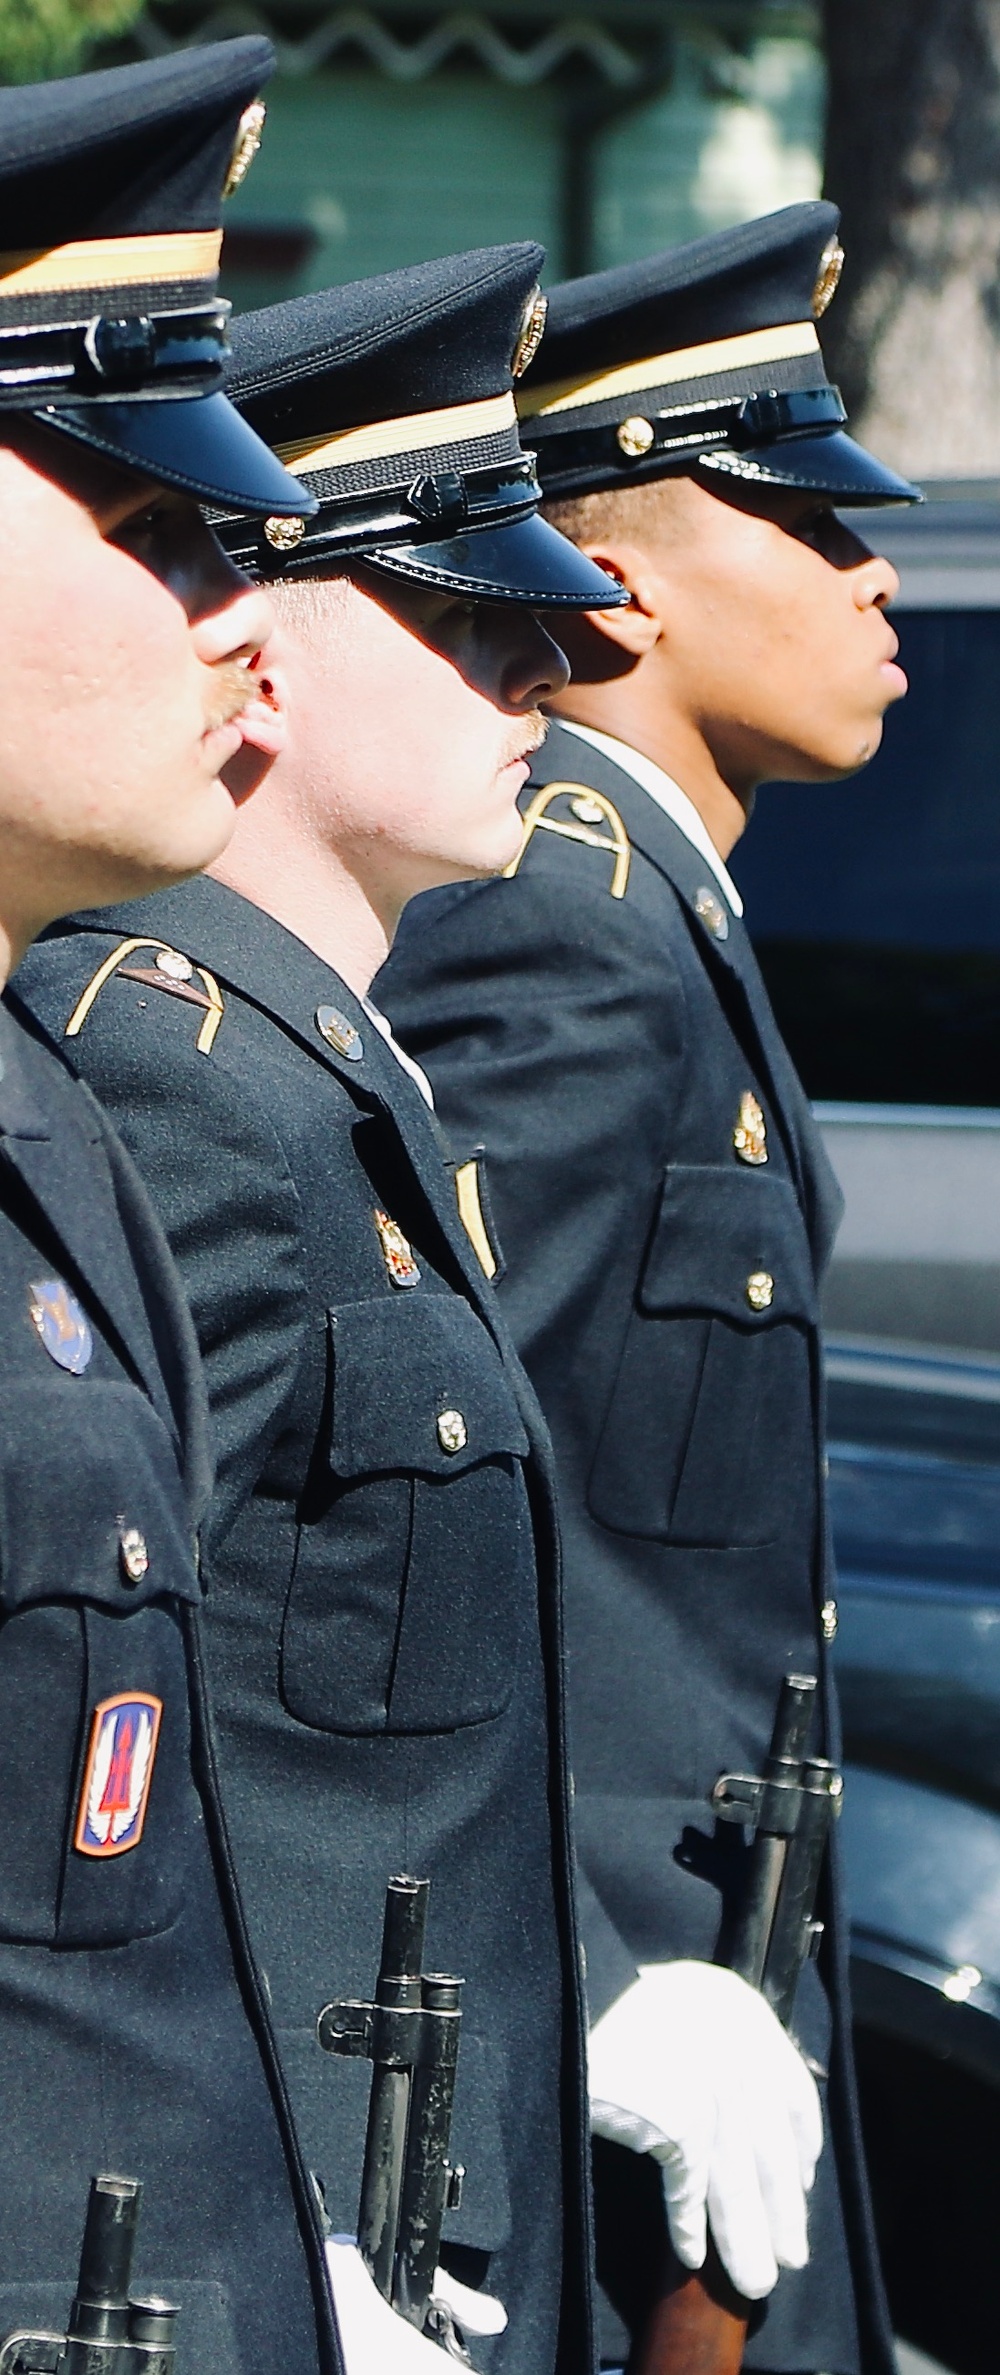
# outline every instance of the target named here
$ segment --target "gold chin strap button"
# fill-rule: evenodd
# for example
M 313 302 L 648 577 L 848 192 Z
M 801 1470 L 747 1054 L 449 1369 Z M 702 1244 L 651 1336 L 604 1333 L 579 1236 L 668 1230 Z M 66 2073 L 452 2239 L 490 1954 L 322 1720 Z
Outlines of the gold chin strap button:
M 772 1305 L 774 1294 L 774 1279 L 770 1273 L 762 1270 L 751 1273 L 747 1279 L 745 1292 L 747 1302 L 754 1311 L 765 1311 Z
M 468 1441 L 468 1430 L 463 1414 L 455 1409 L 446 1409 L 439 1414 L 436 1422 L 438 1439 L 442 1450 L 448 1454 L 454 1454 L 466 1448 Z
M 305 534 L 305 520 L 298 516 L 283 516 L 273 515 L 264 520 L 264 536 L 273 549 L 279 552 L 291 551 L 301 542 Z
M 820 1627 L 822 1639 L 826 1643 L 832 1643 L 837 1636 L 839 1621 L 838 1605 L 834 1598 L 828 1598 L 823 1604 L 820 1613 Z
M 652 423 L 643 416 L 630 416 L 618 425 L 616 432 L 616 441 L 622 453 L 629 458 L 641 458 L 651 450 L 655 439 L 655 433 Z

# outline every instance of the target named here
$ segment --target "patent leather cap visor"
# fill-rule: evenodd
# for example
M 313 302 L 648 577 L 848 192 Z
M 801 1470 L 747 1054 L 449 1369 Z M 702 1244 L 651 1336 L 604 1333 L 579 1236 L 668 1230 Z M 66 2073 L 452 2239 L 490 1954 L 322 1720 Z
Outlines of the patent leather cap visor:
M 532 608 L 601 609 L 620 607 L 629 599 L 624 589 L 539 516 L 534 515 L 519 521 L 450 538 L 442 542 L 380 546 L 364 555 L 366 564 L 387 574 L 469 598 L 498 602 L 516 602 Z
M 312 517 L 317 501 L 300 479 L 291 476 L 221 391 L 190 398 L 38 408 L 36 416 L 46 428 L 69 437 L 146 477 L 223 508 L 261 515 Z
M 744 448 L 725 447 L 698 455 L 697 468 L 751 483 L 799 488 L 825 494 L 834 500 L 856 506 L 922 502 L 921 490 L 896 474 L 843 431 L 835 430 L 824 434 L 783 437 Z

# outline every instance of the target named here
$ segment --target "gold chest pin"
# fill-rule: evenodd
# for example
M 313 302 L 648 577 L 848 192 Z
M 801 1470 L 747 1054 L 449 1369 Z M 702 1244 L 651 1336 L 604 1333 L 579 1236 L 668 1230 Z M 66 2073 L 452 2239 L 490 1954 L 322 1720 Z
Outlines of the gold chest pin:
M 760 1104 L 753 1092 L 744 1090 L 740 1098 L 738 1117 L 733 1129 L 733 1147 L 738 1159 L 751 1166 L 765 1165 L 768 1160 L 765 1118 Z
M 409 1242 L 399 1227 L 383 1209 L 375 1208 L 373 1214 L 374 1222 L 387 1272 L 391 1282 L 396 1288 L 407 1288 L 418 1284 L 421 1274 Z

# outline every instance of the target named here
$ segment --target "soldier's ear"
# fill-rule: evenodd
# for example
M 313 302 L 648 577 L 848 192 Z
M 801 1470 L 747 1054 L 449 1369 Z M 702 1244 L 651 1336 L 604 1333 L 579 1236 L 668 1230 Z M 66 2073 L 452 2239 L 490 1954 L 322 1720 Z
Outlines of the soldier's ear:
M 222 770 L 222 780 L 238 805 L 256 789 L 284 748 L 287 737 L 289 701 L 286 673 L 281 659 L 279 638 L 275 637 L 254 656 L 247 667 L 248 703 L 242 719 L 244 738 L 241 748 Z
M 587 614 L 589 626 L 638 660 L 654 647 L 663 632 L 659 611 L 656 580 L 644 555 L 628 543 L 607 539 L 582 547 L 587 556 L 625 588 L 630 597 L 628 606 L 604 612 L 592 611 Z

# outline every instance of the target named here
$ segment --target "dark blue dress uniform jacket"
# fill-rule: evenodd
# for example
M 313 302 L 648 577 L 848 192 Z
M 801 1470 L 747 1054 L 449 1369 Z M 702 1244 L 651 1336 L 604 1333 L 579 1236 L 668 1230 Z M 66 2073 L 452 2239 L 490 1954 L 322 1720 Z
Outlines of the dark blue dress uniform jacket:
M 18 2326 L 64 2326 L 76 2275 L 90 2176 L 103 2170 L 139 2176 L 145 2189 L 136 2272 L 139 2286 L 180 2302 L 179 2363 L 208 2375 L 270 2375 L 339 2367 L 316 2218 L 282 2098 L 266 2016 L 247 1956 L 220 1816 L 202 1690 L 195 1536 L 210 1484 L 204 1395 L 194 1337 L 165 1242 L 131 1164 L 87 1091 L 7 1007 L 0 1009 L 0 1310 L 4 1368 L 0 1480 L 0 2336 Z
M 721 1770 L 758 1770 L 784 1671 L 827 1671 L 819 1615 L 833 1588 L 823 1507 L 817 1289 L 840 1213 L 839 1191 L 772 1016 L 748 939 L 703 857 L 636 781 L 578 737 L 554 726 L 523 801 L 542 783 L 586 785 L 612 801 L 632 847 L 624 896 L 613 896 L 614 856 L 592 844 L 611 835 L 608 820 L 581 825 L 570 794 L 555 796 L 513 879 L 431 893 L 411 906 L 376 990 L 403 1044 L 426 1065 L 455 1148 L 485 1140 L 488 1190 L 507 1267 L 499 1298 L 552 1430 L 561 1492 L 578 1848 L 592 2018 L 619 1994 L 641 1961 L 713 1954 L 740 1867 L 739 1833 L 714 1826 L 705 1800 Z M 826 2116 L 835 2149 L 824 2153 L 813 2201 L 811 2267 L 783 2277 L 748 2346 L 750 2366 L 851 2371 L 859 2364 L 853 2293 L 867 2370 L 890 2364 L 862 2163 L 850 2056 L 843 1914 L 838 1897 L 832 1905 L 821 1977 L 810 1967 L 799 1990 L 797 2032 L 832 2076 Z M 763 1108 L 768 1162 L 752 1168 L 736 1157 L 733 1133 L 744 1091 Z M 769 1305 L 752 1309 L 746 1283 L 758 1271 L 774 1280 Z M 826 1751 L 837 1755 L 836 1713 L 826 1675 Z
M 133 951 L 102 987 L 69 1051 L 109 1106 L 159 1205 L 189 1296 L 206 1365 L 219 1456 L 217 1494 L 205 1531 L 207 1644 L 223 1792 L 254 1947 L 263 1970 L 302 2145 L 336 2231 L 356 2226 L 369 2065 L 327 2059 L 315 2040 L 316 2011 L 330 1996 L 368 1994 L 377 1968 L 385 1881 L 400 1870 L 430 1877 L 429 1963 L 467 1980 L 453 2146 L 467 2170 L 463 2206 L 448 2222 L 455 2269 L 501 2295 L 511 2316 L 505 2338 L 475 2347 L 478 2362 L 509 2375 L 581 2375 L 590 2363 L 583 2018 L 569 1860 L 556 1538 L 547 1439 L 533 1396 L 497 1316 L 495 1294 L 457 1216 L 455 1180 L 422 1096 L 346 986 L 296 938 L 234 893 L 205 879 L 47 939 L 20 974 L 21 990 L 58 1036 L 87 982 L 127 935 L 153 936 L 209 972 L 224 1010 L 209 1052 L 198 1049 L 207 998 L 198 972 L 174 994 L 150 947 Z M 418 1276 L 396 1284 L 375 1213 L 402 1231 Z M 334 1007 L 345 1054 L 319 1033 L 319 1008 Z

